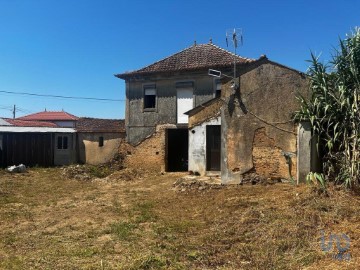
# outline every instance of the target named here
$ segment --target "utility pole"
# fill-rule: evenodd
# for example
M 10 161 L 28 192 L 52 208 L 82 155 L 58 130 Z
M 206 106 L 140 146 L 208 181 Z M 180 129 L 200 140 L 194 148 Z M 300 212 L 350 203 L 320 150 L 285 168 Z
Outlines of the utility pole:
M 16 113 L 16 105 L 14 105 L 13 110 L 13 119 L 15 119 Z

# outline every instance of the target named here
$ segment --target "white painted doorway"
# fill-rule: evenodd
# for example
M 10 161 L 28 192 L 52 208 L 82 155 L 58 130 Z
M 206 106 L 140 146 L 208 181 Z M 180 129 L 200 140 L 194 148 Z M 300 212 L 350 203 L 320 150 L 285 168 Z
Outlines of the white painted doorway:
M 193 108 L 193 88 L 177 88 L 177 123 L 182 124 L 182 123 L 187 124 L 188 122 L 188 115 L 183 114 Z

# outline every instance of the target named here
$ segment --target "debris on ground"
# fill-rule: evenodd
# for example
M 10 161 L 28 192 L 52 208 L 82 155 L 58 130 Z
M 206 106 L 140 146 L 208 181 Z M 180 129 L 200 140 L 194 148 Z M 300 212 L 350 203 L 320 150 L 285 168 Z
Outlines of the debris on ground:
M 95 176 L 91 175 L 90 167 L 86 165 L 71 165 L 62 168 L 62 176 L 66 177 L 67 178 L 81 180 L 89 180 L 93 178 Z
M 145 178 L 152 173 L 140 170 L 131 168 L 122 168 L 110 167 L 103 165 L 105 164 L 99 165 L 90 165 L 84 164 L 86 165 L 73 165 L 67 166 L 62 168 L 62 176 L 66 178 L 88 181 L 98 180 L 105 181 L 118 181 L 116 180 L 125 181 L 132 181 L 136 179 L 139 180 Z
M 290 180 L 284 179 L 277 177 L 270 177 L 266 178 L 261 176 L 255 172 L 249 172 L 244 174 L 242 179 L 241 184 L 250 184 L 254 185 L 256 184 L 269 185 L 281 182 L 291 182 Z
M 26 166 L 23 164 L 21 164 L 17 166 L 15 165 L 8 167 L 6 170 L 11 173 L 25 173 L 26 171 Z
M 220 189 L 224 187 L 225 186 L 221 184 L 221 179 L 218 177 L 201 177 L 192 176 L 188 176 L 177 179 L 173 184 L 174 189 L 177 191 L 183 192 L 191 190 L 203 191 L 213 189 Z

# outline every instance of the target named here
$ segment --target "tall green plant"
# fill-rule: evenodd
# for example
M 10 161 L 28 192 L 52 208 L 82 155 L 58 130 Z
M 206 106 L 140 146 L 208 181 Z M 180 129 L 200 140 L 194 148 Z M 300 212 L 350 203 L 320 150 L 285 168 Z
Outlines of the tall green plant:
M 320 144 L 324 145 L 325 155 L 325 160 L 324 173 L 329 177 L 332 173 L 335 178 L 334 180 L 342 183 L 347 187 L 359 184 L 360 172 L 359 152 L 360 146 L 359 130 L 360 126 L 359 102 L 360 84 L 360 29 L 356 28 L 352 34 L 347 36 L 344 40 L 340 40 L 339 47 L 328 64 L 320 63 L 319 58 L 311 54 L 311 65 L 309 69 L 308 74 L 310 81 L 310 99 L 300 97 L 301 109 L 296 114 L 296 119 L 303 121 L 310 121 L 314 135 L 318 135 Z

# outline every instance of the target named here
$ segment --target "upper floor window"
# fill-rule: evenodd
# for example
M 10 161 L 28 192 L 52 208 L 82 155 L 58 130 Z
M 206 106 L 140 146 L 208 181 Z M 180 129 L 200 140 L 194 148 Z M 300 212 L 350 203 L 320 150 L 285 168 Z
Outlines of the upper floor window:
M 222 85 L 220 80 L 215 80 L 215 97 L 220 97 L 221 95 L 221 87 Z
M 144 109 L 147 109 L 156 108 L 156 88 L 155 84 L 151 85 L 145 85 L 144 88 Z
M 62 150 L 68 149 L 68 137 L 66 136 L 58 136 L 57 139 L 57 149 L 64 149 Z

